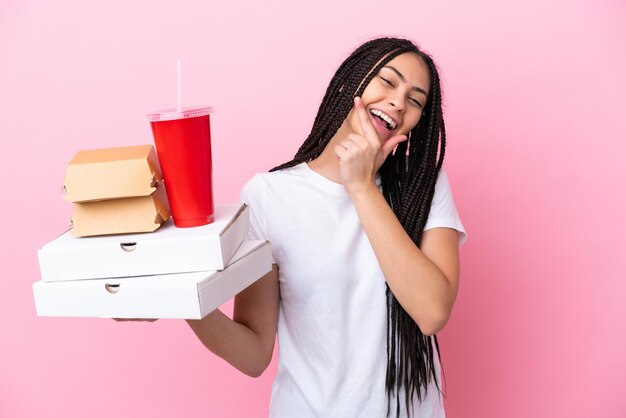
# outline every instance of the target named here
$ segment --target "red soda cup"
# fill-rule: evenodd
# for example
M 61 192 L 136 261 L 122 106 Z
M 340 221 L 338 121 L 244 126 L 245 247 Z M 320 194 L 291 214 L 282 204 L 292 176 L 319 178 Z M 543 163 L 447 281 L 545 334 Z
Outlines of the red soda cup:
M 212 107 L 203 106 L 199 107 L 186 107 L 179 110 L 174 109 L 151 113 L 146 116 L 150 122 L 173 219 L 176 227 L 194 227 L 208 224 L 214 222 L 214 207 L 213 196 L 211 143 L 209 114 L 213 112 Z

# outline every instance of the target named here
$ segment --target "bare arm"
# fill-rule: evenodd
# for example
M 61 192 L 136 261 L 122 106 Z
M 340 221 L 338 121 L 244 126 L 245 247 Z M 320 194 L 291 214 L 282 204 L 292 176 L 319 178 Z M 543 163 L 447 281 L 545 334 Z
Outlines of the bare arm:
M 270 363 L 273 351 L 277 328 L 279 299 L 278 266 L 274 264 L 271 271 L 252 285 L 238 294 L 235 299 L 233 319 L 229 318 L 218 309 L 200 320 L 187 320 L 187 322 L 203 344 L 212 352 L 225 360 L 243 373 L 253 377 L 259 377 Z
M 339 160 L 341 180 L 353 202 L 365 232 L 371 244 L 389 287 L 401 305 L 417 324 L 425 335 L 432 335 L 442 329 L 448 321 L 457 293 L 459 278 L 459 268 L 458 240 L 456 230 L 449 228 L 433 228 L 424 232 L 419 249 L 404 229 L 375 183 L 375 175 L 394 147 L 406 139 L 406 135 L 397 135 L 387 139 L 382 143 L 361 100 L 357 96 L 354 109 L 359 117 L 362 133 L 350 133 L 333 149 Z
M 378 189 L 372 181 L 372 187 L 355 194 L 352 197 L 361 222 L 373 248 L 387 282 L 400 304 L 415 321 L 425 335 L 433 335 L 444 327 L 448 320 L 457 294 L 459 279 L 459 257 L 457 232 L 450 228 L 435 228 L 425 231 L 422 237 L 421 249 L 415 245 L 402 226 Z

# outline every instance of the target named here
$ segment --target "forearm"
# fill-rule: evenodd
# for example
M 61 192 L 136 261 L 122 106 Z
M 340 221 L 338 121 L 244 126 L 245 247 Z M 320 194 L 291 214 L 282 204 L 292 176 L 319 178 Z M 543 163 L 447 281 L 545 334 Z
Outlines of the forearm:
M 206 348 L 229 363 L 242 372 L 253 377 L 259 377 L 267 366 L 271 357 L 271 353 L 267 353 L 260 339 L 253 330 L 232 320 L 218 309 L 217 309 L 201 320 L 187 320 L 188 324 Z
M 389 287 L 399 302 L 424 333 L 431 334 L 441 328 L 449 315 L 454 299 L 454 293 L 445 275 L 415 244 L 408 235 L 376 186 L 372 186 L 350 194 L 364 229 L 368 237 Z

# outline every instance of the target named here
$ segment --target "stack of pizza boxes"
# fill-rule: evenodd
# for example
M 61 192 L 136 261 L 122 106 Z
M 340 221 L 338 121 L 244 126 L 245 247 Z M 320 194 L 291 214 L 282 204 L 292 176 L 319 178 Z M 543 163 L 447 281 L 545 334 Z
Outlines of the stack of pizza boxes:
M 270 242 L 260 240 L 246 240 L 249 224 L 247 204 L 215 205 L 215 221 L 207 225 L 178 229 L 170 218 L 165 183 L 162 178 L 156 153 L 151 145 L 84 151 L 77 153 L 68 166 L 65 179 L 65 199 L 73 203 L 71 229 L 38 249 L 41 279 L 33 284 L 37 315 L 44 316 L 126 318 L 164 318 L 201 319 L 271 270 Z

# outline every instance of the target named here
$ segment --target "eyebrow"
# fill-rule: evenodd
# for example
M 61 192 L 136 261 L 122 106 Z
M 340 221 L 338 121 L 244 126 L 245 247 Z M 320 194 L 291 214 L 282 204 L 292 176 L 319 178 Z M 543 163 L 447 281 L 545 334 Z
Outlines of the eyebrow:
M 390 65 L 387 65 L 382 68 L 388 68 L 395 72 L 400 79 L 404 82 L 406 82 L 406 79 L 401 72 L 394 67 Z M 419 87 L 415 86 L 414 85 L 411 89 L 421 93 L 425 95 L 426 96 L 428 96 L 428 93 L 423 89 Z

